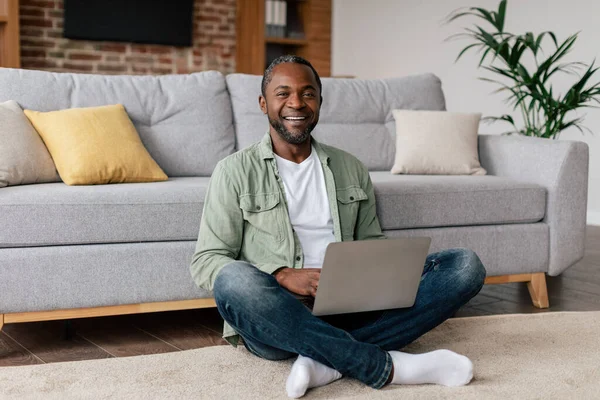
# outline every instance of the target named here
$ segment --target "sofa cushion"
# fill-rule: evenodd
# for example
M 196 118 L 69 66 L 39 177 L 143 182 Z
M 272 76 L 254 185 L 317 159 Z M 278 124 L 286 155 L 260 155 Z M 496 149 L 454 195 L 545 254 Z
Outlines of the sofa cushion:
M 0 227 L 0 247 L 12 247 L 103 243 L 196 240 L 209 177 L 181 177 L 162 182 L 146 183 L 132 183 L 86 186 L 68 186 L 63 183 L 53 183 L 7 187 L 0 189 L 0 213 L 2 220 Z
M 395 123 L 391 110 L 398 109 L 445 111 L 445 103 L 440 80 L 432 74 L 424 74 L 406 77 L 372 80 L 328 78 L 322 78 L 323 88 L 323 101 L 319 122 L 313 134 L 317 140 L 344 150 L 356 156 L 371 170 L 389 171 L 393 165 L 395 152 Z M 226 79 L 232 102 L 237 143 L 237 148 L 242 149 L 260 140 L 268 128 L 268 119 L 261 111 L 258 104 L 262 76 L 239 74 L 229 74 Z
M 215 70 L 185 75 L 147 76 L 114 76 L 60 73 L 0 68 L 0 101 L 15 100 L 22 108 L 45 112 L 77 107 L 91 107 L 112 104 L 123 104 L 136 128 L 144 145 L 153 158 L 168 176 L 209 176 L 219 160 L 234 152 L 235 138 L 231 106 L 223 75 Z
M 394 110 L 393 113 L 396 125 L 396 149 L 395 162 L 391 170 L 393 174 L 459 175 L 486 175 L 486 170 L 481 167 L 478 154 L 478 131 L 482 113 L 468 113 L 437 111 Z
M 61 182 L 56 170 L 55 165 L 44 143 L 23 112 L 22 108 L 13 100 L 0 103 L 0 187 L 37 183 L 54 182 Z
M 196 240 L 209 177 L 181 177 L 162 182 L 138 184 L 120 184 L 93 186 L 68 186 L 63 183 L 52 183 L 1 188 L 0 194 L 0 213 L 4 221 L 0 226 L 0 247 L 16 247 L 54 245 L 185 240 Z M 371 173 L 377 201 L 377 210 L 383 230 L 415 228 L 536 222 L 544 218 L 546 190 L 540 186 L 495 176 L 446 176 L 394 175 L 384 171 Z
M 495 176 L 448 176 L 426 175 L 393 175 L 388 172 L 370 172 L 377 202 L 377 211 L 383 230 L 415 228 L 520 223 L 538 222 L 545 216 L 546 202 L 546 191 L 544 187 L 507 178 Z
M 96 107 L 77 108 L 48 112 L 25 110 L 25 114 L 45 142 L 63 182 L 69 185 L 78 185 L 164 181 L 168 178 L 152 158 L 143 145 L 136 130 L 122 104 Z

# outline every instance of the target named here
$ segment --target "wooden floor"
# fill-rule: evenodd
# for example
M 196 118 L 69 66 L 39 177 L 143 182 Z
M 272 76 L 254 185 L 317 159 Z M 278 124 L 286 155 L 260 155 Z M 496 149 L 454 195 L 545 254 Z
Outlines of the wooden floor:
M 222 321 L 215 308 L 208 309 L 71 320 L 67 322 L 63 321 L 40 322 L 5 325 L 0 335 L 0 366 L 10 366 L 140 355 L 170 352 L 226 344 L 220 337 Z M 600 226 L 589 226 L 586 243 L 586 251 L 584 259 L 559 277 L 547 277 L 550 309 L 542 310 L 533 307 L 525 284 L 486 285 L 477 296 L 457 313 L 456 317 L 513 313 L 530 313 L 560 311 L 583 311 L 600 310 Z

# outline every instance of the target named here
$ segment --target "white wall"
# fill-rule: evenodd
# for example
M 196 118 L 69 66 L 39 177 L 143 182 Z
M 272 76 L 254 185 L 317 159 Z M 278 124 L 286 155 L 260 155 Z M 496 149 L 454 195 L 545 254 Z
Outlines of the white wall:
M 496 77 L 476 67 L 479 59 L 475 53 L 468 53 L 455 63 L 456 57 L 467 41 L 444 41 L 448 36 L 460 32 L 463 27 L 472 26 L 475 19 L 460 19 L 449 25 L 443 24 L 445 17 L 457 8 L 474 6 L 497 10 L 498 0 L 333 0 L 332 75 L 351 75 L 361 78 L 375 78 L 394 77 L 431 71 L 441 78 L 449 111 L 481 112 L 485 115 L 517 114 L 502 102 L 505 95 L 491 92 L 498 87 L 479 80 L 478 76 Z M 531 31 L 537 34 L 549 30 L 556 34 L 559 41 L 576 32 L 581 31 L 571 54 L 567 56 L 567 61 L 582 61 L 590 64 L 596 57 L 600 65 L 600 24 L 597 19 L 600 14 L 600 0 L 512 0 L 508 2 L 505 30 L 518 34 Z M 588 209 L 588 223 L 600 225 L 600 109 L 588 109 L 581 113 L 586 115 L 584 124 L 595 133 L 583 135 L 577 130 L 563 132 L 560 139 L 586 141 L 590 147 L 590 167 Z M 501 133 L 508 127 L 498 123 L 481 125 L 481 133 Z M 568 76 L 557 81 L 557 88 L 563 87 L 573 79 Z M 548 53 L 554 48 L 549 40 L 545 45 Z M 596 74 L 595 81 L 600 80 L 600 71 Z

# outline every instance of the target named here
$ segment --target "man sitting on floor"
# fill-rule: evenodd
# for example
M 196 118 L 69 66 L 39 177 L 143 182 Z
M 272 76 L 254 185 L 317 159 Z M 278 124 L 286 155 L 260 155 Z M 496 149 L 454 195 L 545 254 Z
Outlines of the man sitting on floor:
M 472 378 L 473 365 L 468 358 L 445 349 L 416 355 L 397 351 L 447 319 L 481 290 L 485 277 L 485 270 L 476 253 L 466 249 L 453 249 L 431 254 L 427 257 L 415 305 L 408 308 L 318 317 L 292 294 L 314 297 L 318 289 L 320 270 L 327 245 L 335 241 L 384 239 L 376 213 L 373 187 L 366 167 L 352 155 L 314 140 L 310 134 L 317 124 L 322 101 L 320 77 L 309 62 L 297 56 L 284 56 L 274 60 L 264 73 L 259 106 L 270 122 L 269 131 L 262 141 L 221 160 L 213 172 L 205 201 L 196 250 L 191 265 L 191 273 L 198 286 L 213 291 L 218 310 L 225 321 L 224 337 L 235 346 L 240 336 L 249 352 L 268 360 L 281 360 L 297 356 L 286 384 L 289 397 L 301 397 L 310 388 L 325 385 L 345 375 L 359 380 L 376 389 L 388 384 L 410 384 L 433 383 L 449 386 L 466 385 Z M 349 187 L 362 188 L 368 197 L 349 203 L 337 202 L 336 191 Z

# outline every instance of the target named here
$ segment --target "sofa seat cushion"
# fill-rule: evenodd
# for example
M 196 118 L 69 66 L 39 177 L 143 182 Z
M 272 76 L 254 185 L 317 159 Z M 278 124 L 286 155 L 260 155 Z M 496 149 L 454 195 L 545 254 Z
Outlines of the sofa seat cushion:
M 176 177 L 164 182 L 78 186 L 68 186 L 63 183 L 52 183 L 7 187 L 0 189 L 0 213 L 4 222 L 0 226 L 0 247 L 15 247 L 80 244 L 196 240 L 209 177 Z M 395 229 L 537 222 L 544 218 L 546 192 L 543 187 L 496 176 L 447 176 L 393 175 L 386 171 L 371 173 L 377 201 L 377 210 L 383 230 Z
M 392 175 L 386 171 L 370 172 L 377 202 L 377 212 L 383 230 L 435 227 L 522 223 L 529 223 L 544 219 L 546 206 L 546 191 L 544 187 L 507 178 L 489 175 L 483 176 L 396 175 Z
M 52 183 L 7 187 L 0 189 L 0 213 L 2 220 L 0 227 L 0 247 L 12 247 L 107 243 L 196 240 L 209 177 L 177 177 L 163 182 L 76 186 L 69 186 L 62 183 Z

